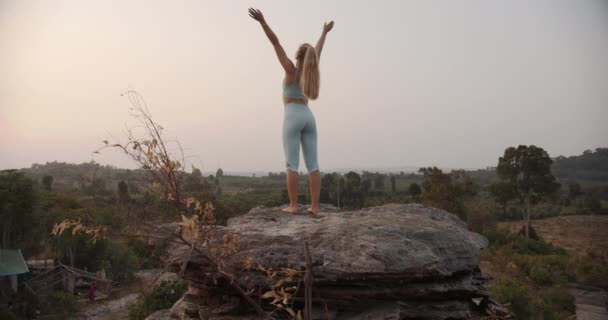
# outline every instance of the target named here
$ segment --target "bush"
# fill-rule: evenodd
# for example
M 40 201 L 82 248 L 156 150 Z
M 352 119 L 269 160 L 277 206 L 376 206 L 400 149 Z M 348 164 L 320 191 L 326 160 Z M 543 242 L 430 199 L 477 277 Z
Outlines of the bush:
M 496 226 L 497 220 L 495 214 L 498 210 L 495 203 L 487 200 L 468 201 L 465 206 L 467 223 L 471 231 L 479 233 L 483 235 L 497 231 L 496 230 Z
M 585 283 L 600 287 L 608 290 L 608 268 L 605 267 L 608 265 L 608 257 L 605 255 L 599 255 L 591 253 L 589 255 L 573 257 L 572 264 L 575 268 L 575 274 L 578 282 Z
M 50 315 L 57 316 L 61 316 L 61 318 L 67 318 L 72 314 L 78 311 L 77 296 L 71 294 L 67 294 L 61 291 L 55 291 L 49 295 L 48 300 L 49 307 L 48 311 Z
M 550 302 L 556 307 L 562 308 L 567 311 L 571 312 L 575 312 L 575 299 L 573 295 L 571 295 L 565 285 L 559 284 L 561 285 L 555 285 L 545 290 L 540 294 L 545 302 Z
M 562 206 L 554 203 L 548 202 L 541 202 L 531 207 L 530 215 L 531 219 L 538 219 L 550 217 L 559 216 L 562 210 Z
M 518 206 L 512 205 L 504 208 L 504 212 L 503 210 L 499 210 L 497 213 L 497 219 L 500 221 L 518 220 L 523 219 L 523 210 Z
M 88 251 L 83 254 L 82 261 L 82 265 L 87 266 L 90 271 L 95 272 L 104 269 L 108 278 L 114 281 L 128 281 L 133 279 L 133 273 L 139 269 L 140 264 L 139 259 L 134 250 L 131 246 L 111 241 L 107 239 L 103 239 L 96 242 Z
M 128 247 L 131 249 L 138 259 L 140 263 L 139 268 L 158 268 L 161 264 L 159 253 L 155 249 L 154 247 L 149 245 L 144 241 L 140 239 L 134 238 L 130 238 L 127 243 Z
M 139 262 L 138 258 L 134 252 L 130 247 L 117 244 L 111 244 L 109 247 L 104 260 L 102 264 L 106 271 L 109 278 L 115 281 L 127 281 L 132 280 L 134 276 L 133 274 L 139 267 Z
M 544 255 L 550 254 L 567 255 L 565 249 L 558 247 L 546 242 L 542 238 L 536 239 L 526 239 L 525 236 L 520 233 L 515 234 L 506 230 L 496 230 L 488 229 L 482 234 L 487 237 L 491 246 L 495 248 L 505 246 L 511 246 L 515 252 L 521 254 Z M 533 228 L 530 229 L 532 232 Z
M 530 319 L 530 307 L 529 303 L 530 299 L 530 295 L 527 287 L 517 279 L 509 277 L 506 277 L 490 285 L 489 289 L 494 297 L 501 303 L 510 303 L 510 308 L 516 315 L 520 319 Z
M 172 282 L 168 281 L 163 281 L 149 293 L 143 295 L 138 298 L 137 302 L 129 307 L 129 320 L 143 320 L 149 315 L 158 310 L 171 308 L 175 302 L 181 298 L 186 291 L 187 287 L 185 282 L 181 281 Z
M 519 234 L 513 238 L 513 246 L 517 252 L 521 254 L 544 255 L 556 254 L 559 255 L 567 255 L 565 249 L 558 247 L 546 242 L 541 238 L 537 239 L 526 239 L 524 235 Z
M 575 273 L 572 267 L 569 256 L 565 255 L 556 255 L 519 255 L 515 257 L 515 262 L 523 271 L 527 275 L 534 281 L 541 285 L 562 284 L 575 280 Z
M 9 310 L 8 309 L 8 308 L 3 305 L 1 306 L 0 307 L 0 319 L 7 320 L 17 320 L 17 318 L 14 313 Z
M 530 306 L 530 312 L 533 319 L 560 320 L 571 319 L 575 311 L 575 299 L 563 285 L 557 285 L 559 286 L 554 286 L 541 290 L 538 298 L 532 300 Z

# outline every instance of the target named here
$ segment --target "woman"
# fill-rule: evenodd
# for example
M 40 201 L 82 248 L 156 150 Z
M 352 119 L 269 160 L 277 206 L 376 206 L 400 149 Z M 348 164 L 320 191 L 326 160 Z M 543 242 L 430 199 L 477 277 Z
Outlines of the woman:
M 249 15 L 261 24 L 264 31 L 274 48 L 280 63 L 285 71 L 285 76 L 283 84 L 284 115 L 283 130 L 283 144 L 286 161 L 286 177 L 290 203 L 283 211 L 290 213 L 298 213 L 298 171 L 300 143 L 309 175 L 309 182 L 311 197 L 311 206 L 307 211 L 312 214 L 319 214 L 320 175 L 317 157 L 317 134 L 315 118 L 307 104 L 309 99 L 314 100 L 318 98 L 320 84 L 319 65 L 320 56 L 327 34 L 333 27 L 333 21 L 324 24 L 322 34 L 315 48 L 306 43 L 301 45 L 296 53 L 296 65 L 287 56 L 277 37 L 267 24 L 263 15 L 260 10 L 249 8 Z

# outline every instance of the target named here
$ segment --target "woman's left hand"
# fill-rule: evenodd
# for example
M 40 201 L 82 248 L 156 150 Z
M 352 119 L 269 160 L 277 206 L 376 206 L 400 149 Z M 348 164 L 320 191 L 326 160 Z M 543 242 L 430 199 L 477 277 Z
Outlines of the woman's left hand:
M 324 23 L 323 30 L 324 33 L 327 33 L 332 30 L 332 29 L 334 25 L 334 21 L 332 21 L 328 23 Z

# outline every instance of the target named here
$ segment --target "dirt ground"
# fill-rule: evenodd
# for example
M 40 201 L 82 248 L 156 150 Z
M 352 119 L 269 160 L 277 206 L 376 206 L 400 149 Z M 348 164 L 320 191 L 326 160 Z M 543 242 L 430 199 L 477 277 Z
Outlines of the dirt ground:
M 608 216 L 573 215 L 561 216 L 536 220 L 532 220 L 531 224 L 537 232 L 544 240 L 567 250 L 570 254 L 577 255 L 586 255 L 589 250 L 597 251 L 606 253 L 608 250 Z M 497 227 L 509 229 L 514 232 L 518 231 L 524 225 L 523 221 L 515 221 L 511 222 L 499 222 Z

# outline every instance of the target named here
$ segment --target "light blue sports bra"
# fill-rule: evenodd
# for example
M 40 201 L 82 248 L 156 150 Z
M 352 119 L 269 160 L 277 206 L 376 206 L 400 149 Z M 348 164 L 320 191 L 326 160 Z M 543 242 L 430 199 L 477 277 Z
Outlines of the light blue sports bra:
M 298 77 L 296 73 L 296 80 L 289 84 L 283 86 L 283 96 L 286 97 L 298 99 L 307 99 L 307 98 L 302 92 L 298 82 Z

